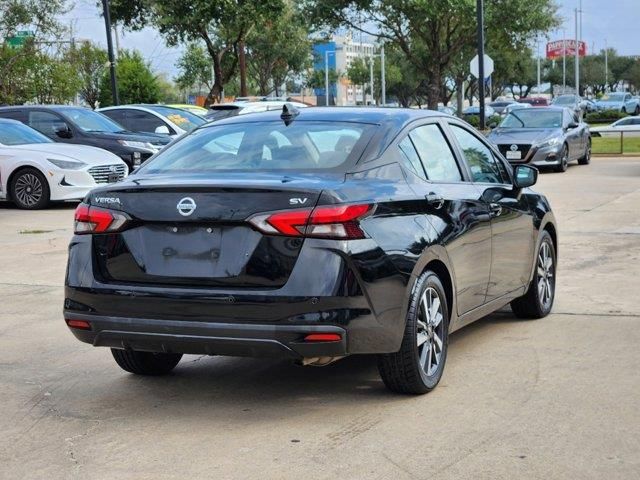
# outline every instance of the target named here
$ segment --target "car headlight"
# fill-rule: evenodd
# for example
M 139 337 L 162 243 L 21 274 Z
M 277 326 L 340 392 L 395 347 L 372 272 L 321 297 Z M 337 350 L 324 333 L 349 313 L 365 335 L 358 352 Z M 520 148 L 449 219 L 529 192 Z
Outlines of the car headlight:
M 70 160 L 52 159 L 48 158 L 47 160 L 58 168 L 68 170 L 77 170 L 83 168 L 87 164 L 80 161 Z
M 551 147 L 558 145 L 560 142 L 560 141 L 557 137 L 553 137 L 543 142 L 539 145 L 540 148 Z
M 133 148 L 138 148 L 151 150 L 155 150 L 155 148 L 151 143 L 147 142 L 134 141 L 126 140 L 118 140 L 118 141 L 121 145 Z

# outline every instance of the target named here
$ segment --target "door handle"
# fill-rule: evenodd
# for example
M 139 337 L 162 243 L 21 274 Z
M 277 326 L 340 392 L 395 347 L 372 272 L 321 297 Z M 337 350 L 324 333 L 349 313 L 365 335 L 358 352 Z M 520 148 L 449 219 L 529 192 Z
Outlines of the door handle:
M 502 212 L 502 207 L 500 204 L 496 203 L 492 203 L 489 205 L 490 215 L 492 218 L 499 217 Z
M 443 206 L 444 202 L 444 197 L 441 195 L 433 192 L 429 192 L 425 197 L 428 203 L 433 205 L 435 209 L 439 209 Z

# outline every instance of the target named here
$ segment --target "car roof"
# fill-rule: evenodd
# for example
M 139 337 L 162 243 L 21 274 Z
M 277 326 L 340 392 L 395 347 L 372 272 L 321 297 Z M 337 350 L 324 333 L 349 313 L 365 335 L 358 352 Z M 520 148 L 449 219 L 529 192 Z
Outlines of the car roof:
M 70 105 L 16 105 L 12 106 L 8 106 L 0 107 L 0 110 L 12 110 L 25 109 L 29 110 L 34 109 L 46 109 L 55 110 L 60 111 L 58 110 L 75 109 L 82 109 L 91 110 L 90 108 L 82 106 Z
M 545 106 L 543 107 L 539 107 L 529 110 L 532 112 L 546 112 L 550 111 L 561 112 L 566 110 L 570 110 L 565 107 L 551 106 Z
M 298 109 L 299 115 L 294 119 L 300 121 L 318 121 L 364 123 L 394 126 L 400 129 L 406 124 L 418 119 L 424 118 L 445 117 L 441 112 L 428 110 L 403 108 L 365 107 L 310 107 Z M 281 110 L 273 110 L 264 112 L 257 112 L 250 115 L 229 117 L 202 126 L 199 128 L 207 128 L 224 124 L 232 124 L 269 121 L 281 121 Z
M 23 123 L 19 121 L 12 119 L 0 118 L 0 123 L 8 123 L 19 124 L 23 125 Z

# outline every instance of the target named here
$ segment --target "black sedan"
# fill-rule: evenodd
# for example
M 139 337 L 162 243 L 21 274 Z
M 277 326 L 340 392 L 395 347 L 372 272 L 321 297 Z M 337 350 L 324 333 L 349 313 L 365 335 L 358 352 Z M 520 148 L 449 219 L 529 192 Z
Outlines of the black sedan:
M 512 168 L 492 146 L 463 121 L 432 111 L 395 109 L 307 108 L 283 107 L 283 111 L 233 117 L 200 127 L 169 146 L 121 183 L 93 190 L 77 208 L 66 277 L 64 318 L 76 338 L 96 346 L 110 347 L 117 363 L 128 372 L 152 376 L 172 371 L 184 353 L 287 358 L 305 365 L 325 365 L 352 354 L 379 354 L 379 372 L 386 386 L 397 392 L 424 393 L 436 387 L 445 366 L 449 333 L 509 304 L 517 317 L 540 318 L 550 313 L 554 299 L 557 243 L 555 218 L 545 197 L 528 189 L 537 179 L 537 169 L 523 165 Z
M 542 167 L 551 167 L 560 173 L 566 171 L 570 162 L 576 161 L 581 165 L 589 164 L 591 157 L 591 137 L 588 125 L 580 120 L 572 111 L 566 108 L 552 107 L 543 107 L 532 109 L 521 109 L 511 111 L 498 126 L 488 135 L 488 139 L 496 145 L 504 156 L 511 162 L 515 164 L 525 163 Z

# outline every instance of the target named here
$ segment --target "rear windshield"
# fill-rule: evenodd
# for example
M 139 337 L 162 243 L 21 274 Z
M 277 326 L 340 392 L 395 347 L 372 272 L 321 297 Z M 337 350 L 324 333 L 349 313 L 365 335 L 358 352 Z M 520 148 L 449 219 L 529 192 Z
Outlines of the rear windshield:
M 144 164 L 139 171 L 146 174 L 187 173 L 204 173 L 223 170 L 314 170 L 337 168 L 346 162 L 353 150 L 360 147 L 358 142 L 364 142 L 368 132 L 375 126 L 365 124 L 333 122 L 294 122 L 287 126 L 281 121 L 219 125 L 199 129 L 157 154 L 155 158 Z

